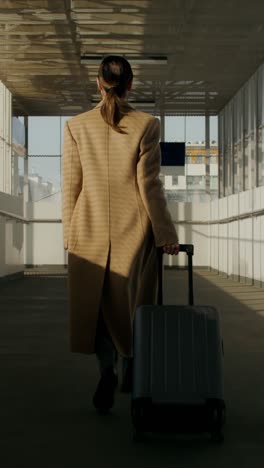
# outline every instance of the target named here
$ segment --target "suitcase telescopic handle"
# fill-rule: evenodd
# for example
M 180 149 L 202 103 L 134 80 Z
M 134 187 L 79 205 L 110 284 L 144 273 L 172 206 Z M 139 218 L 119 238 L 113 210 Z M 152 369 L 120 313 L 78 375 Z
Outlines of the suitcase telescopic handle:
M 188 286 L 189 284 L 188 299 L 189 305 L 193 305 L 194 301 L 193 296 L 193 270 L 192 259 L 194 252 L 194 248 L 193 244 L 180 244 L 180 252 L 186 252 L 188 259 Z M 159 262 L 158 269 L 158 304 L 161 305 L 163 304 L 163 256 L 164 252 L 162 247 L 158 247 L 158 264 Z

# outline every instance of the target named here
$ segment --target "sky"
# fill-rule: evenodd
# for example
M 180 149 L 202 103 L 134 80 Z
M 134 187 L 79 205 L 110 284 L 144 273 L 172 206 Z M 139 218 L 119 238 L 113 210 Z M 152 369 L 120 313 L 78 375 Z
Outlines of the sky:
M 63 134 L 64 122 L 70 117 L 29 117 L 29 155 L 58 156 L 56 157 L 34 157 L 29 158 L 29 173 L 36 173 L 43 177 L 43 180 L 52 182 L 57 190 L 60 190 L 61 175 L 61 160 L 60 156 L 63 143 Z M 185 117 L 165 117 L 165 141 L 169 142 L 176 141 L 185 141 L 186 136 L 186 142 L 192 141 L 192 143 L 205 141 L 205 118 L 199 116 L 195 117 L 191 116 Z M 210 141 L 214 140 L 218 141 L 217 117 L 210 117 Z

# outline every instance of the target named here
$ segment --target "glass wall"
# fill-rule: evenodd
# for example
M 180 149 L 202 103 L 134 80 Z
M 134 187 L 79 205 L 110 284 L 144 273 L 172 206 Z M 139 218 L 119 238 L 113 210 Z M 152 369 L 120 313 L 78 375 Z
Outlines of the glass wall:
M 264 185 L 264 64 L 257 71 L 222 111 L 219 116 L 220 141 L 219 142 L 219 192 L 221 197 L 251 189 L 258 186 Z
M 165 190 L 168 200 L 182 201 L 187 202 L 206 202 L 218 196 L 218 116 L 209 116 L 209 123 L 210 130 L 209 139 L 209 148 L 206 148 L 205 126 L 206 120 L 205 116 L 165 116 L 165 142 L 185 142 L 186 151 L 185 168 L 169 167 L 162 167 L 162 179 L 165 185 Z
M 257 161 L 257 179 L 259 187 L 264 185 L 264 65 L 258 70 L 257 77 L 257 152 L 258 156 Z
M 228 164 L 227 158 L 231 157 L 231 161 L 233 162 L 233 117 L 232 119 L 233 113 L 233 102 L 230 102 L 226 107 L 224 111 L 225 118 L 224 119 L 224 132 L 225 136 L 224 145 L 224 154 L 223 152 L 224 160 L 224 178 L 226 186 L 226 194 L 231 194 L 233 187 L 233 177 L 234 173 L 233 164 L 234 163 Z
M 11 194 L 12 188 L 12 173 L 11 169 L 12 141 L 12 131 L 11 127 L 12 115 L 12 96 L 11 94 L 4 84 L 0 80 L 0 191 Z
M 12 122 L 12 194 L 16 196 L 23 196 L 24 184 L 24 159 L 26 155 L 26 132 L 23 117 L 13 117 Z
M 205 116 L 165 116 L 165 142 L 186 142 L 186 152 L 185 167 L 162 167 L 161 178 L 164 184 L 167 198 L 171 200 L 187 202 L 205 202 L 218 196 L 218 116 L 210 116 L 210 122 L 209 149 L 206 148 L 205 127 Z M 50 202 L 54 202 L 61 193 L 61 158 L 64 123 L 70 117 L 56 117 L 28 117 L 28 169 L 29 201 L 37 202 L 44 199 Z
M 12 95 L 4 84 L 0 80 L 0 191 L 10 195 L 23 196 L 24 176 L 24 158 L 26 154 L 25 141 L 25 134 L 24 119 L 12 116 Z
M 29 117 L 28 122 L 28 161 L 29 201 L 38 201 L 44 198 L 51 202 L 55 199 L 54 196 L 61 193 L 61 155 L 62 151 L 64 123 L 70 117 Z
M 165 119 L 165 141 L 168 142 L 184 142 L 185 140 L 186 118 L 182 116 L 166 116 Z
M 243 182 L 243 175 L 244 159 L 243 157 L 244 153 L 243 130 L 244 132 L 243 115 L 243 103 L 242 94 L 240 93 L 235 96 L 233 103 L 233 187 L 232 193 L 238 193 L 244 189 Z

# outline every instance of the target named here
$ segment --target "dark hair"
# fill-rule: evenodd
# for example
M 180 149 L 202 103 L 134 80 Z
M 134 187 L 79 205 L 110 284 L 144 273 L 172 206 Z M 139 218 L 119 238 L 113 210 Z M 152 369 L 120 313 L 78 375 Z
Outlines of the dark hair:
M 103 59 L 99 67 L 98 78 L 106 93 L 101 109 L 101 114 L 106 123 L 110 125 L 115 130 L 120 133 L 125 133 L 119 125 L 118 125 L 122 117 L 128 113 L 131 108 L 122 98 L 124 97 L 133 79 L 133 73 L 129 63 L 123 56 L 109 55 Z

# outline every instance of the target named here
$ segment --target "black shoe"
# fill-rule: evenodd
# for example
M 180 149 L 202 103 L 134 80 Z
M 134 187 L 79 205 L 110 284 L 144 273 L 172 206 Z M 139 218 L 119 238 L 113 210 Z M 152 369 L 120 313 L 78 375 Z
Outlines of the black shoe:
M 101 377 L 94 395 L 93 400 L 93 404 L 96 409 L 98 413 L 107 413 L 111 409 L 114 404 L 114 394 L 118 384 L 118 378 L 114 371 L 115 370 L 111 367 L 104 371 Z
M 121 392 L 124 393 L 131 393 L 132 391 L 133 370 L 133 358 L 123 358 L 123 380 L 121 386 Z

